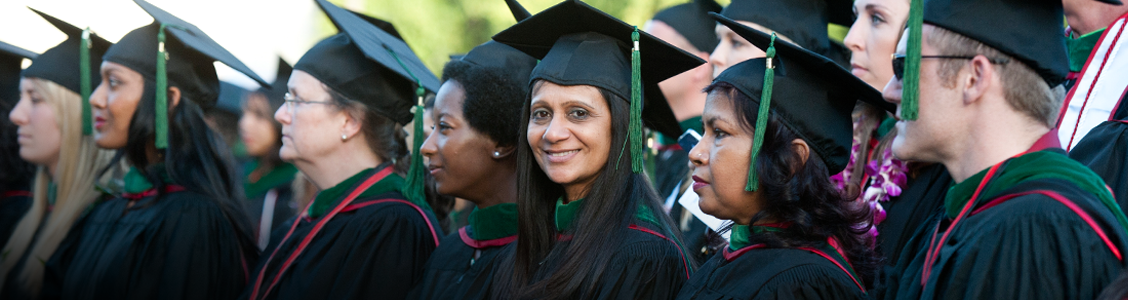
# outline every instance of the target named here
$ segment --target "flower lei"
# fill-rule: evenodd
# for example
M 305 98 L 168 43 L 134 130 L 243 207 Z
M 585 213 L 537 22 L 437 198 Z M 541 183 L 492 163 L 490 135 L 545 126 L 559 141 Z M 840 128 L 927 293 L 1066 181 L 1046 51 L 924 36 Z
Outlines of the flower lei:
M 865 175 L 870 176 L 861 197 L 873 212 L 874 218 L 869 231 L 870 238 L 875 238 L 878 234 L 876 226 L 886 220 L 886 213 L 880 202 L 890 201 L 890 197 L 898 197 L 902 192 L 902 187 L 907 183 L 907 176 L 906 172 L 907 162 L 901 161 L 894 158 L 891 149 L 886 148 L 880 155 L 879 159 L 868 162 L 865 168 Z M 840 190 L 845 190 L 849 178 L 851 178 L 856 158 L 859 153 L 861 142 L 855 135 L 852 142 L 850 159 L 846 167 L 842 172 L 831 177 L 831 181 Z M 856 131 L 860 124 L 860 117 L 853 122 L 853 129 Z

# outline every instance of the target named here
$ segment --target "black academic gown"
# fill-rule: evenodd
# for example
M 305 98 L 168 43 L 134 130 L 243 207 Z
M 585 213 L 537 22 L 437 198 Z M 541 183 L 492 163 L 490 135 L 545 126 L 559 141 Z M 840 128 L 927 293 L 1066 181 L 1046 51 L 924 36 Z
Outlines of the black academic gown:
M 715 255 L 693 275 L 676 297 L 680 300 L 698 299 L 719 300 L 752 299 L 868 299 L 864 293 L 847 272 L 830 260 L 807 250 L 784 248 L 759 248 L 757 249 L 744 249 Z
M 439 247 L 432 254 L 426 265 L 422 282 L 414 288 L 408 299 L 490 299 L 490 288 L 493 283 L 494 274 L 505 255 L 509 255 L 516 247 L 516 235 L 504 238 L 480 241 L 470 237 L 470 227 L 466 226 L 442 239 Z
M 215 201 L 208 200 L 207 196 L 189 191 L 170 192 L 159 200 L 152 196 L 141 198 L 131 208 L 127 208 L 129 200 L 124 198 L 114 198 L 98 205 L 74 227 L 48 262 L 41 295 L 43 299 L 231 299 L 238 296 L 245 286 L 249 269 L 255 263 L 256 257 L 245 257 L 238 240 L 236 231 Z
M 1104 122 L 1095 127 L 1070 150 L 1069 156 L 1088 167 L 1100 176 L 1110 187 L 1122 210 L 1128 207 L 1128 93 L 1120 100 L 1120 104 L 1112 116 L 1113 120 Z
M 263 276 L 263 284 L 259 288 L 259 299 L 404 299 L 412 287 L 422 280 L 423 266 L 437 245 L 442 232 L 432 212 L 406 199 L 398 190 L 403 184 L 403 178 L 392 174 L 369 189 L 369 191 L 381 188 L 391 191 L 376 194 L 364 193 L 324 225 L 281 277 L 277 277 L 278 270 L 325 215 L 312 218 L 305 214 L 294 217 L 273 234 L 270 245 L 263 251 L 262 260 L 252 273 L 252 280 L 239 299 L 249 299 L 254 292 L 258 277 Z M 332 189 L 341 189 L 329 200 L 328 207 L 335 207 L 366 178 L 390 164 L 361 172 Z M 277 278 L 277 284 L 266 294 L 267 280 Z M 330 189 L 325 189 L 312 204 L 317 204 Z M 283 239 L 292 230 L 290 237 Z
M 0 249 L 3 249 L 10 238 L 18 223 L 31 207 L 32 203 L 31 193 L 25 190 L 12 190 L 0 192 Z
M 1124 263 L 1116 258 L 1105 242 L 1085 220 L 1067 206 L 1040 193 L 1013 198 L 965 218 L 950 235 L 933 267 L 929 280 L 922 287 L 922 273 L 929 242 L 938 231 L 942 235 L 950 221 L 945 212 L 937 213 L 930 224 L 921 227 L 911 242 L 920 250 L 915 253 L 903 252 L 897 267 L 901 275 L 890 283 L 885 299 L 1094 299 L 1102 289 L 1119 275 Z M 1051 190 L 1064 196 L 1090 216 L 1092 221 L 1103 230 L 1112 246 L 1123 255 L 1128 253 L 1128 238 L 1115 217 L 1095 196 L 1082 190 L 1075 185 L 1059 179 L 1043 179 L 1022 182 L 999 193 L 1000 197 L 1034 190 Z M 985 207 L 991 199 L 978 200 L 975 210 Z
M 886 218 L 882 223 L 877 225 L 878 233 L 878 241 L 877 250 L 884 256 L 884 264 L 877 278 L 879 282 L 871 294 L 881 299 L 884 289 L 883 279 L 890 273 L 895 272 L 895 267 L 901 253 L 907 248 L 916 246 L 909 242 L 922 225 L 929 224 L 933 217 L 943 209 L 944 200 L 948 190 L 953 182 L 944 165 L 934 164 L 922 168 L 917 176 L 910 179 L 907 183 L 901 195 L 881 203 L 886 212 Z M 916 249 L 911 249 L 907 253 L 916 253 Z
M 585 287 L 580 290 L 578 295 L 571 295 L 572 299 L 673 299 L 689 277 L 690 271 L 687 259 L 676 244 L 658 229 L 656 225 L 646 222 L 635 222 L 615 249 L 609 249 L 613 254 L 603 276 L 591 288 Z M 551 272 L 555 270 L 560 259 L 550 255 L 541 269 Z M 570 242 L 564 239 L 557 247 Z

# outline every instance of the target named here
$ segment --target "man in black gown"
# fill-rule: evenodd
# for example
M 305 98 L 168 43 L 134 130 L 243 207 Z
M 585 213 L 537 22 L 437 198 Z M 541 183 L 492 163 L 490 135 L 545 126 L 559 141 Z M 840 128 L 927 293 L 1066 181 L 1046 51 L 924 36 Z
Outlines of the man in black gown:
M 1053 129 L 1061 99 L 1061 84 L 1068 71 L 1060 20 L 1062 13 L 1061 3 L 1006 0 L 932 0 L 922 4 L 915 1 L 908 28 L 893 62 L 896 79 L 883 91 L 886 99 L 898 105 L 898 135 L 893 144 L 894 154 L 903 159 L 941 163 L 956 183 L 947 193 L 943 211 L 919 229 L 911 242 L 916 245 L 902 253 L 885 298 L 891 299 L 1093 299 L 1124 268 L 1124 255 L 1128 247 L 1125 218 L 1101 179 L 1089 169 L 1064 155 Z

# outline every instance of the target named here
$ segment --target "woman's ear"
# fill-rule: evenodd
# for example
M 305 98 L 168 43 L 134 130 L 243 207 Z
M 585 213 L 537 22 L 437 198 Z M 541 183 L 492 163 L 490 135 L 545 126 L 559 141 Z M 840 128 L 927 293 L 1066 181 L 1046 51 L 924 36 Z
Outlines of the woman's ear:
M 806 164 L 810 156 L 810 146 L 803 139 L 797 138 L 791 141 L 791 145 L 799 159 L 799 164 L 793 167 L 792 174 L 797 173 L 801 167 Z
M 503 146 L 499 144 L 495 145 L 495 146 L 491 155 L 494 159 L 502 159 L 507 157 L 515 153 L 516 147 L 512 145 L 507 146 Z
M 350 139 L 360 133 L 361 128 L 361 123 L 349 113 L 345 110 L 340 111 L 343 117 L 343 123 L 341 129 L 342 140 Z
M 168 102 L 167 101 L 168 106 L 167 107 L 170 112 L 176 107 L 177 107 L 181 98 L 181 92 L 178 87 L 173 86 L 168 88 L 168 92 L 167 96 Z

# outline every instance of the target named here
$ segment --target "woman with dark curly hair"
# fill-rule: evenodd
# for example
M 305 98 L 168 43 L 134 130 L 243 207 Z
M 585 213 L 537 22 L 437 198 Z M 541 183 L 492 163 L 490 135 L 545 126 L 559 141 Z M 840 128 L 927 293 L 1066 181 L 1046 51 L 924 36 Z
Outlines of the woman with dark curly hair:
M 688 154 L 694 166 L 694 190 L 700 195 L 702 211 L 734 222 L 729 245 L 721 255 L 713 256 L 682 289 L 679 299 L 776 299 L 864 299 L 867 280 L 873 276 L 878 260 L 874 253 L 872 239 L 867 235 L 870 213 L 867 206 L 859 206 L 844 197 L 827 178 L 847 164 L 851 139 L 851 111 L 858 99 L 886 108 L 880 93 L 821 55 L 746 27 L 722 16 L 715 15 L 719 22 L 767 52 L 768 57 L 739 63 L 726 70 L 706 90 L 708 97 L 703 116 L 705 132 L 701 140 Z
M 469 223 L 444 239 L 426 264 L 423 283 L 414 290 L 420 299 L 488 299 L 490 286 L 498 255 L 512 246 L 517 237 L 517 164 L 515 154 L 518 133 L 515 129 L 520 122 L 520 104 L 527 93 L 528 76 L 537 60 L 515 49 L 496 42 L 488 42 L 475 48 L 462 59 L 449 62 L 443 69 L 444 84 L 439 90 L 432 117 L 436 126 L 420 150 L 429 160 L 428 167 L 434 177 L 438 192 L 468 200 L 476 206 L 469 218 Z
M 537 60 L 509 46 L 490 41 L 473 48 L 467 55 L 447 63 L 443 70 L 443 83 L 436 97 L 431 115 L 435 127 L 419 151 L 429 159 L 428 166 L 438 193 L 465 199 L 476 206 L 469 216 L 469 224 L 458 229 L 442 241 L 426 264 L 422 283 L 414 288 L 411 299 L 489 299 L 493 275 L 500 261 L 499 255 L 512 249 L 517 236 L 517 169 L 516 151 L 521 104 L 528 93 L 529 76 Z M 515 1 L 508 1 L 518 22 L 529 15 Z

